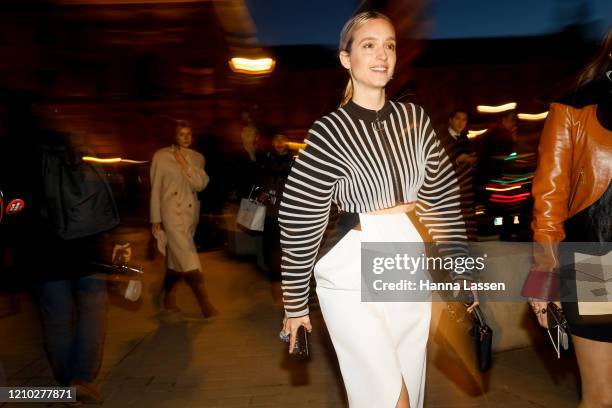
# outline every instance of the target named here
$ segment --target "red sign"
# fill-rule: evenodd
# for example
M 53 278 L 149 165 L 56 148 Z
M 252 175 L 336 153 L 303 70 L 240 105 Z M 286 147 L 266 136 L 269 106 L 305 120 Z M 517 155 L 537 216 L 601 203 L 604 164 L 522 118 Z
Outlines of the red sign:
M 6 206 L 6 211 L 5 211 L 7 215 L 12 215 L 17 213 L 23 210 L 24 206 L 25 205 L 23 200 L 19 199 L 12 199 Z

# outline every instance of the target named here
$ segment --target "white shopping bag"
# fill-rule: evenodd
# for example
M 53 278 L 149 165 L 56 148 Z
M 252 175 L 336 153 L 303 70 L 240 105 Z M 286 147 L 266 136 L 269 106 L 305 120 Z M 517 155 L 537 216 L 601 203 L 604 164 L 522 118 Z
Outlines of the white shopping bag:
M 237 215 L 237 224 L 251 231 L 263 231 L 264 227 L 266 212 L 266 206 L 254 200 L 245 198 L 241 200 L 239 211 Z

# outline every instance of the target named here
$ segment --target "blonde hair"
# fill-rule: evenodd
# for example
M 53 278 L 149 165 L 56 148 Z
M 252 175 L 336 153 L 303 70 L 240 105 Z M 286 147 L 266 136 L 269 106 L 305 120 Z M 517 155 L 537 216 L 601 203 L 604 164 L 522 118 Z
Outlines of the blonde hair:
M 392 24 L 391 20 L 384 14 L 374 11 L 366 11 L 357 14 L 347 21 L 343 27 L 340 35 L 339 52 L 346 52 L 350 54 L 353 42 L 353 33 L 369 21 L 376 19 L 382 19 Z M 349 77 L 349 79 L 345 89 L 341 104 L 343 106 L 350 101 L 353 95 L 353 88 L 352 77 Z

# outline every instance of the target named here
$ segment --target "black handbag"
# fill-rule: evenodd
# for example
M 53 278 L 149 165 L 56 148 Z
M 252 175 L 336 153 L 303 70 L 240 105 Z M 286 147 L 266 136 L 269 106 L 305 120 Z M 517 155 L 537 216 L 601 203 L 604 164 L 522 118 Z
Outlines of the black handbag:
M 447 304 L 445 330 L 449 331 L 448 338 L 456 343 L 451 346 L 461 353 L 470 354 L 471 363 L 481 372 L 485 372 L 491 367 L 492 361 L 491 357 L 493 332 L 486 322 L 486 318 L 480 306 L 476 306 L 471 313 L 467 313 L 465 304 L 458 302 L 447 303 Z
M 476 356 L 478 367 L 481 372 L 485 372 L 491 367 L 492 361 L 491 353 L 492 349 L 493 330 L 487 325 L 484 314 L 478 305 L 476 306 L 471 315 L 474 322 L 472 333 Z

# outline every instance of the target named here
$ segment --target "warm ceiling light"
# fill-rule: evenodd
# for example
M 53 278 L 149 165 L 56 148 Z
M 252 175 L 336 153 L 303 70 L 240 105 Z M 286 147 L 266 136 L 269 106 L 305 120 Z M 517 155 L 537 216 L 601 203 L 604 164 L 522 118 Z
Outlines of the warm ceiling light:
M 468 131 L 467 138 L 470 139 L 474 138 L 480 135 L 485 133 L 489 129 L 484 129 L 482 130 L 472 130 Z
M 499 113 L 507 111 L 516 109 L 517 104 L 515 102 L 511 102 L 502 105 L 496 106 L 478 105 L 477 107 L 477 111 L 483 113 Z
M 518 117 L 520 120 L 533 121 L 545 120 L 548 114 L 548 111 L 536 114 L 520 113 L 519 112 Z
M 234 57 L 229 61 L 229 65 L 232 71 L 240 73 L 253 74 L 262 74 L 269 73 L 273 71 L 276 63 L 276 61 L 271 58 L 264 58 L 254 59 Z
M 106 158 L 106 159 L 89 156 L 83 156 L 82 159 L 84 161 L 105 164 L 111 164 L 123 162 L 124 163 L 131 163 L 138 164 L 147 163 L 147 161 L 140 161 L 125 159 L 119 158 L 121 157 L 113 158 Z

